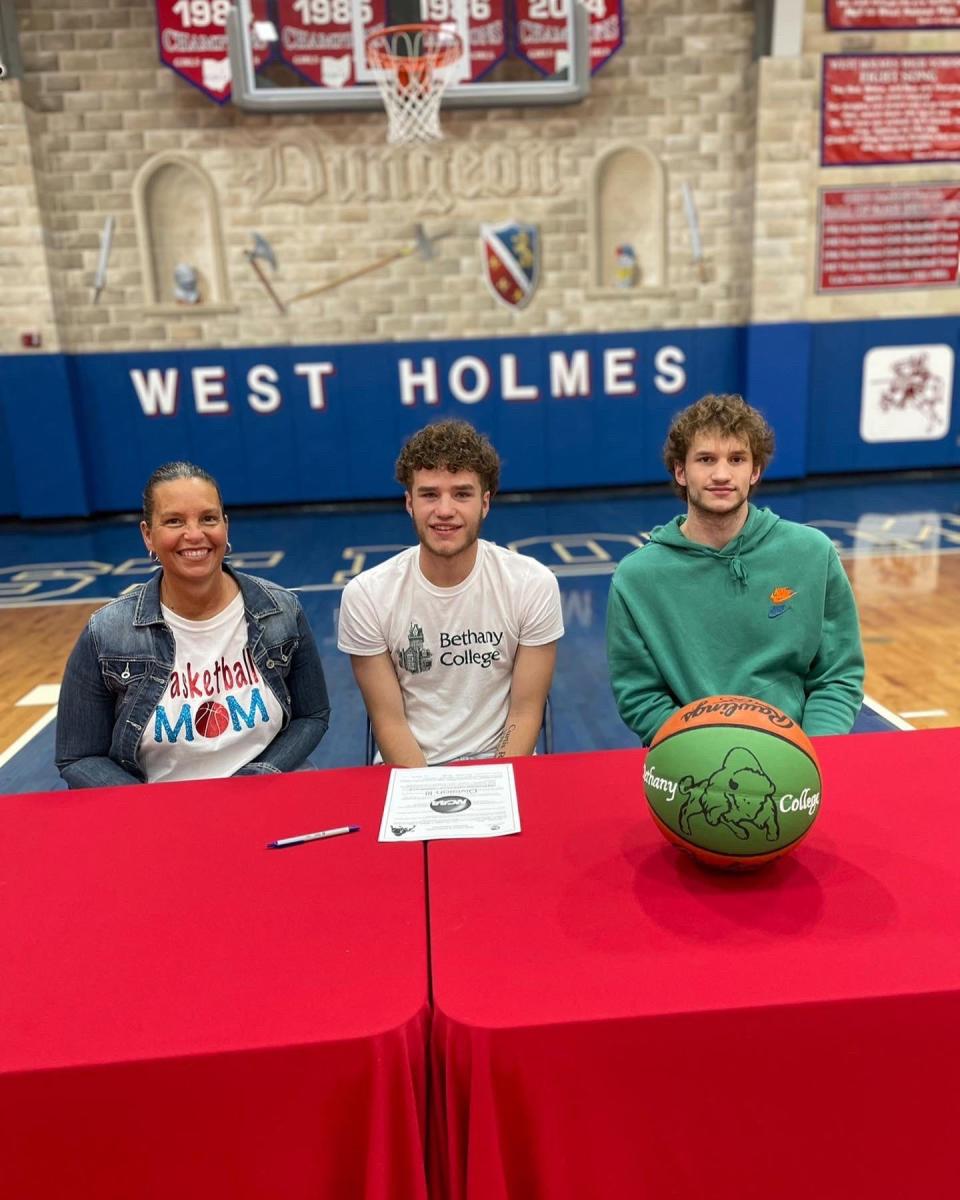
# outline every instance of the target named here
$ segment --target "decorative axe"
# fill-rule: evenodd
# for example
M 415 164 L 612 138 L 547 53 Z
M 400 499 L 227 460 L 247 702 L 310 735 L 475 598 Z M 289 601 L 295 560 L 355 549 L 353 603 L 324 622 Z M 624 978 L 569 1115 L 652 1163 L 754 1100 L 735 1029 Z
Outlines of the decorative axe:
M 255 231 L 252 235 L 254 244 L 252 249 L 245 250 L 244 253 L 258 277 L 263 286 L 281 314 L 286 314 L 286 307 L 278 296 L 260 264 L 261 259 L 268 263 L 273 270 L 277 270 L 277 262 L 272 248 L 265 238 Z
M 453 231 L 449 229 L 440 232 L 432 237 L 428 237 L 422 225 L 418 222 L 414 227 L 414 241 L 395 252 L 376 260 L 324 284 L 290 298 L 290 304 L 318 295 L 356 278 L 380 269 L 399 259 L 415 254 L 427 261 L 434 256 L 433 246 L 438 241 L 450 235 Z

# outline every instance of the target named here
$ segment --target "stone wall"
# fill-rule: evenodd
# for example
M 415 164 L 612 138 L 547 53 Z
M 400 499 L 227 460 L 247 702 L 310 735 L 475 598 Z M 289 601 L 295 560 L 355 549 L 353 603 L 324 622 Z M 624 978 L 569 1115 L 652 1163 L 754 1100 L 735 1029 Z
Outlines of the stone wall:
M 42 192 L 34 159 L 31 112 L 22 103 L 20 81 L 8 79 L 0 83 L 0 352 L 11 352 L 20 349 L 22 335 L 39 335 L 43 349 L 58 350 L 58 315 L 55 311 L 48 262 L 48 247 L 53 241 L 49 213 L 42 210 L 40 199 Z
M 22 128 L 30 121 L 37 184 L 46 210 L 51 284 L 58 303 L 61 346 L 74 351 L 185 346 L 368 341 L 739 323 L 749 318 L 750 285 L 740 268 L 749 241 L 750 207 L 745 185 L 752 167 L 750 94 L 742 81 L 751 74 L 752 7 L 749 0 L 630 0 L 627 42 L 596 77 L 589 100 L 574 107 L 444 111 L 446 138 L 435 150 L 386 148 L 383 113 L 324 113 L 268 117 L 216 105 L 158 63 L 154 11 L 148 0 L 18 0 L 24 70 Z M 200 307 L 148 302 L 134 196 L 138 176 L 160 154 L 183 156 L 208 176 L 218 197 L 227 284 L 225 294 Z M 624 291 L 594 285 L 588 211 L 595 163 L 608 147 L 625 144 L 640 146 L 656 158 L 664 171 L 666 202 L 666 277 L 655 287 Z M 479 224 L 512 218 L 539 225 L 543 248 L 540 286 L 527 309 L 511 313 L 491 298 L 480 270 Z M 266 236 L 277 254 L 276 290 L 285 299 L 411 246 L 415 222 L 444 237 L 430 262 L 411 255 L 279 314 L 244 256 L 254 230 Z M 695 190 L 708 265 L 703 282 L 692 259 L 680 185 L 686 179 Z M 91 303 L 100 232 L 108 214 L 117 219 L 108 283 L 98 305 Z M 24 319 L 39 325 L 47 294 L 23 306 Z M 5 288 L 25 264 L 16 254 L 2 269 Z M 15 349 L 7 330 L 2 349 Z
M 805 302 L 796 309 L 793 318 L 820 321 L 960 314 L 960 289 L 904 289 L 819 295 L 814 291 L 816 246 L 816 206 L 820 188 L 905 185 L 925 182 L 960 183 L 960 164 L 948 162 L 917 165 L 887 165 L 823 168 L 819 166 L 819 118 L 822 54 L 960 53 L 960 31 L 928 30 L 912 32 L 890 31 L 836 31 L 825 28 L 822 0 L 806 0 L 802 66 L 810 100 L 809 141 L 810 153 L 806 157 L 806 187 L 810 200 L 804 279 Z M 803 165 L 797 160 L 798 179 Z M 789 108 L 789 99 L 783 99 L 782 105 Z
M 384 113 L 322 113 L 269 116 L 216 105 L 158 62 L 154 4 L 140 0 L 17 0 L 25 79 L 0 85 L 5 157 L 0 169 L 3 229 L 10 231 L 0 251 L 1 352 L 18 351 L 21 330 L 42 331 L 45 347 L 76 351 L 407 340 L 678 327 L 959 311 L 960 293 L 936 290 L 817 296 L 814 290 L 817 189 L 830 185 L 952 179 L 954 166 L 822 170 L 818 160 L 820 55 L 841 50 L 959 49 L 960 35 L 825 33 L 820 0 L 808 0 L 802 55 L 754 62 L 752 0 L 626 0 L 626 44 L 594 78 L 590 97 L 575 108 L 444 109 L 445 140 L 433 149 L 386 148 Z M 591 218 L 596 166 L 606 153 L 623 146 L 640 149 L 663 172 L 663 277 L 626 290 L 600 284 Z M 512 218 L 538 225 L 543 245 L 541 284 L 527 308 L 509 312 L 490 296 L 481 274 L 479 224 Z M 397 260 L 279 313 L 245 257 L 255 230 L 267 237 L 279 260 L 271 282 L 285 300 L 393 254 Z M 218 245 L 209 250 L 201 305 L 176 305 L 170 288 L 169 257 L 203 228 Z M 93 282 L 104 220 L 117 220 L 107 287 L 94 305 Z M 690 184 L 699 215 L 706 261 L 694 264 L 681 187 Z M 182 165 L 189 187 L 151 185 L 153 167 Z M 437 241 L 430 261 L 410 253 L 417 221 Z M 165 226 L 163 253 L 152 254 L 144 229 L 151 221 Z M 205 188 L 215 197 L 216 229 L 196 208 Z

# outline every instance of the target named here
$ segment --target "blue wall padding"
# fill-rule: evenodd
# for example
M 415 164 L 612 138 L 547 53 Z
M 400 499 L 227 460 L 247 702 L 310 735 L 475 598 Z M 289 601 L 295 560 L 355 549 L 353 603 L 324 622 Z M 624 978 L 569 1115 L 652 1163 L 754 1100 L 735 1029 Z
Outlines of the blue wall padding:
M 31 354 L 0 357 L 0 407 L 6 437 L 0 442 L 2 470 L 7 477 L 3 494 L 4 512 L 30 518 L 35 517 L 83 515 L 91 511 L 86 489 L 74 404 L 77 397 L 68 359 L 60 354 Z
M 945 435 L 935 440 L 868 442 L 860 437 L 861 395 L 865 354 L 875 346 L 904 347 L 904 356 L 922 346 L 947 345 L 957 354 L 960 323 L 956 317 L 855 321 L 812 326 L 811 370 L 807 403 L 810 415 L 807 472 L 813 474 L 954 466 L 960 463 L 960 413 L 956 399 L 957 382 L 955 369 L 952 394 L 944 397 L 944 404 L 950 406 L 951 419 Z
M 793 324 L 751 325 L 746 332 L 745 398 L 761 410 L 775 427 L 776 449 L 767 477 L 798 478 L 807 473 L 811 325 Z
M 741 392 L 765 413 L 777 433 L 777 452 L 767 476 L 794 479 L 808 474 L 959 464 L 955 405 L 949 433 L 935 440 L 866 443 L 859 437 L 863 356 L 872 346 L 957 345 L 957 320 L 933 319 L 780 325 L 358 345 L 0 357 L 0 511 L 25 516 L 55 516 L 136 509 L 144 481 L 155 467 L 174 458 L 189 458 L 217 475 L 230 505 L 369 499 L 394 496 L 393 463 L 403 439 L 432 419 L 465 417 L 493 439 L 504 461 L 502 489 L 520 491 L 665 482 L 660 450 L 672 414 L 707 392 Z M 404 360 L 437 389 L 401 386 Z M 566 375 L 568 395 L 557 381 Z

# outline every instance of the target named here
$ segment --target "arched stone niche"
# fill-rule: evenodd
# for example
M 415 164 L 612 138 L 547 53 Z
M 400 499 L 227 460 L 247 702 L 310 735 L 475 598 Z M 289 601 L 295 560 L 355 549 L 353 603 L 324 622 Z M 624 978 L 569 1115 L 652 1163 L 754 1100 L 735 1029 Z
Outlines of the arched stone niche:
M 666 183 L 663 165 L 654 153 L 643 145 L 619 144 L 606 149 L 595 161 L 591 182 L 589 216 L 591 285 L 603 291 L 618 292 L 628 295 L 639 290 L 662 289 L 666 286 Z M 628 269 L 630 256 L 618 252 L 618 247 L 629 247 L 635 259 L 633 272 Z
M 230 305 L 218 199 L 213 181 L 199 165 L 179 153 L 166 153 L 154 157 L 142 167 L 134 181 L 134 200 L 146 303 L 174 311 L 195 311 Z M 200 300 L 196 303 L 178 302 L 175 292 L 174 269 L 184 263 L 193 267 L 198 277 Z

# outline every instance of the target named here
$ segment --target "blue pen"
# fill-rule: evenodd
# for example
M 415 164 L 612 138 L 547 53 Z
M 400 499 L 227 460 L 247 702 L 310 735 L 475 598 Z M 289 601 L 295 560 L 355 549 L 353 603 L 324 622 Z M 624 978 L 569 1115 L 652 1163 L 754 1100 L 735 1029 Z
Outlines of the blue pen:
M 267 843 L 267 848 L 272 849 L 283 848 L 357 832 L 361 828 L 357 825 L 346 826 L 292 837 L 278 840 Z

